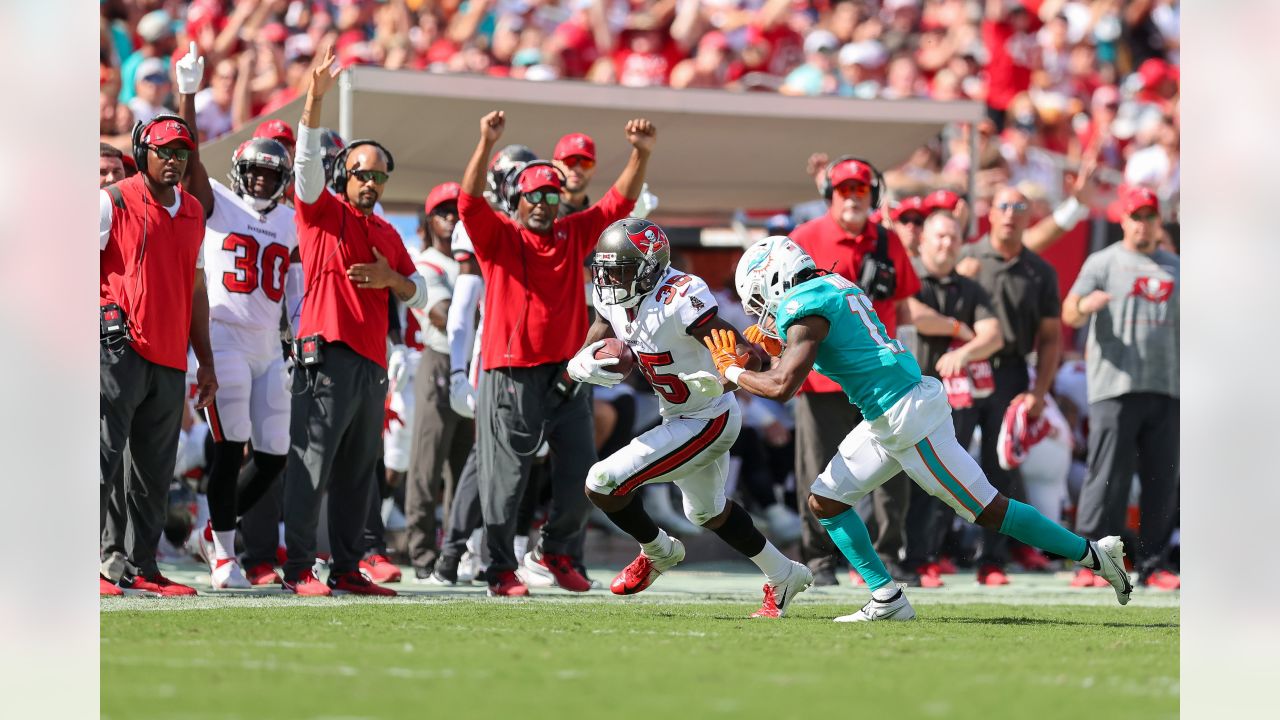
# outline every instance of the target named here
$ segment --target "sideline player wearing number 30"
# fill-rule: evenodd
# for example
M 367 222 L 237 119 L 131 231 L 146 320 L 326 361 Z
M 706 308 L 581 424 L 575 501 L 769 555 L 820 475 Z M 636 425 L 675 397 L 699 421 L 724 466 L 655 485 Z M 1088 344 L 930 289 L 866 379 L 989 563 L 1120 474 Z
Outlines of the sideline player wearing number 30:
M 1107 578 L 1122 605 L 1128 602 L 1132 586 L 1124 568 L 1123 545 L 1114 535 L 1092 543 L 1048 520 L 1034 508 L 999 494 L 955 437 L 947 399 L 939 380 L 922 376 L 915 358 L 897 341 L 889 337 L 864 292 L 842 276 L 818 270 L 812 258 L 787 237 L 774 236 L 748 247 L 736 270 L 735 284 L 746 311 L 760 320 L 745 333 L 778 358 L 766 373 L 747 370 L 733 333 L 717 332 L 705 341 L 725 379 L 758 396 L 782 400 L 792 397 L 812 368 L 836 381 L 866 418 L 840 444 L 838 453 L 814 482 L 808 503 L 836 545 L 873 590 L 872 600 L 856 613 L 835 619 L 839 622 L 912 619 L 915 612 L 873 549 L 868 532 L 853 506 L 863 497 L 903 469 L 927 492 L 944 501 L 966 520 L 1075 561 Z
M 645 511 L 637 489 L 648 483 L 674 482 L 683 492 L 685 514 L 693 523 L 711 529 L 729 545 L 753 561 L 767 577 L 762 608 L 751 617 L 781 617 L 794 597 L 812 584 L 812 574 L 805 565 L 789 560 L 764 538 L 744 509 L 724 496 L 729 462 L 728 451 L 740 433 L 741 417 L 736 399 L 722 384 L 701 341 L 716 331 L 735 338 L 737 330 L 717 315 L 717 302 L 703 280 L 670 267 L 670 244 L 661 227 L 644 219 L 628 218 L 612 223 L 601 235 L 591 263 L 595 307 L 599 317 L 588 331 L 585 347 L 569 362 L 568 371 L 575 380 L 610 387 L 624 378 L 606 369 L 618 359 L 598 360 L 593 355 L 607 337 L 618 337 L 631 348 L 644 374 L 660 399 L 661 424 L 635 438 L 629 445 L 593 465 L 588 474 L 585 494 L 619 527 L 641 544 L 641 554 L 612 581 L 611 592 L 621 595 L 638 593 L 686 557 L 683 544 L 660 529 Z M 759 367 L 759 357 L 749 361 Z

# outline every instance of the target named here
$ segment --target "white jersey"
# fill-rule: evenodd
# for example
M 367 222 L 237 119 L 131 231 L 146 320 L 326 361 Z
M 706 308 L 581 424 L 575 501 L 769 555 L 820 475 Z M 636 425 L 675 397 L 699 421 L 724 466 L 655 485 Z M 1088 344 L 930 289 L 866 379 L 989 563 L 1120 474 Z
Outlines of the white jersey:
M 206 273 L 211 319 L 253 330 L 276 330 L 280 327 L 281 308 L 290 256 L 298 243 L 294 219 L 294 210 L 280 203 L 265 216 L 258 212 L 247 202 L 218 181 L 211 179 L 210 184 L 215 197 L 214 211 L 207 221 L 202 254 Z
M 631 309 L 601 304 L 597 294 L 593 292 L 593 303 L 598 313 L 609 322 L 615 335 L 631 348 L 641 370 L 660 399 L 660 413 L 664 419 L 682 416 L 718 415 L 725 411 L 726 398 L 732 402 L 732 394 L 711 398 L 690 392 L 678 375 L 704 371 L 719 377 L 719 373 L 704 343 L 690 334 L 690 329 L 713 318 L 717 307 L 716 298 L 702 279 L 670 268 L 657 288 L 642 299 L 638 305 Z
M 418 272 L 425 280 L 428 298 L 425 309 L 411 309 L 420 329 L 422 345 L 442 354 L 449 354 L 449 345 L 445 331 L 434 326 L 429 320 L 429 311 L 439 303 L 451 299 L 453 288 L 459 272 L 459 262 L 431 246 L 422 251 L 411 253 Z

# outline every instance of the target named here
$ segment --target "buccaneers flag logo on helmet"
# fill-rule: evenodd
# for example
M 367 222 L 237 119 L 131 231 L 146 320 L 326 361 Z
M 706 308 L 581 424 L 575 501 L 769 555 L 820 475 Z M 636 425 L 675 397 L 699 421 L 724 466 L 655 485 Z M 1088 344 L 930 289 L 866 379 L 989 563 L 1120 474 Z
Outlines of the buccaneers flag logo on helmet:
M 650 252 L 668 246 L 669 242 L 664 232 L 656 225 L 651 224 L 638 233 L 628 233 L 628 238 L 636 248 L 646 255 L 650 254 Z

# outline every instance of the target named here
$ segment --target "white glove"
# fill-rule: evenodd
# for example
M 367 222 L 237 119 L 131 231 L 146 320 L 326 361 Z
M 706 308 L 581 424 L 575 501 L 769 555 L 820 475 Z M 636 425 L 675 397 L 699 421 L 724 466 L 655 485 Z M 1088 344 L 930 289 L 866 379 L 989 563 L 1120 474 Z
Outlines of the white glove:
M 451 375 L 449 397 L 450 406 L 457 415 L 467 418 L 474 418 L 476 401 L 473 389 L 465 372 L 461 370 L 456 370 Z
M 708 398 L 714 398 L 723 394 L 724 388 L 718 375 L 704 371 L 699 371 L 692 373 L 679 373 L 678 378 L 685 383 L 691 393 Z
M 404 345 L 393 345 L 388 359 L 387 374 L 389 383 L 392 388 L 400 388 L 405 380 L 407 375 L 408 366 L 406 357 L 407 349 Z
M 179 95 L 193 95 L 199 90 L 203 78 L 205 61 L 203 56 L 199 56 L 196 43 L 192 40 L 188 53 L 179 60 L 176 65 L 177 87 Z
M 642 185 L 642 189 L 632 212 L 632 216 L 638 218 L 644 218 L 659 206 L 659 198 L 655 195 L 649 192 L 647 182 Z
M 568 363 L 567 370 L 571 378 L 579 382 L 585 382 L 606 387 L 611 387 L 622 381 L 624 377 L 622 374 L 606 370 L 603 368 L 617 364 L 618 358 L 611 358 L 600 360 L 594 357 L 594 352 L 604 345 L 604 340 L 599 340 L 581 349 Z

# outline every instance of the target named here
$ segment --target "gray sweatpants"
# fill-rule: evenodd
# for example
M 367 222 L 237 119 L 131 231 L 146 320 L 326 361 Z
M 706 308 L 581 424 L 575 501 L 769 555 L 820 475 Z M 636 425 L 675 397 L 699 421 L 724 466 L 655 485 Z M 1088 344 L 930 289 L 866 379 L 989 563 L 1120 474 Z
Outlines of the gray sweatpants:
M 438 558 L 436 508 L 444 506 L 446 532 L 451 498 L 475 441 L 475 423 L 451 410 L 449 402 L 449 382 L 450 368 L 448 355 L 429 349 L 423 349 L 414 380 L 414 434 L 406 488 L 405 505 L 409 562 L 417 569 L 430 570 Z
M 558 458 L 552 480 L 552 501 L 548 520 L 541 530 L 540 548 L 546 554 L 572 554 L 585 525 L 590 507 L 583 490 L 586 475 L 596 458 L 589 392 L 579 385 L 567 399 L 551 387 L 562 367 L 558 363 L 525 368 L 502 368 L 484 371 L 481 376 L 477 412 L 477 451 L 481 505 L 491 557 L 488 580 L 495 581 L 498 573 L 517 569 L 513 545 L 516 518 L 533 457 L 544 439 Z
M 100 524 L 104 554 L 123 553 L 136 571 L 145 576 L 157 575 L 156 551 L 166 518 L 168 488 L 173 479 L 184 398 L 185 375 L 183 371 L 149 362 L 127 345 L 117 351 L 100 350 Z M 115 511 L 108 513 L 108 502 L 114 503 Z
M 287 580 L 293 580 L 314 564 L 322 493 L 328 491 L 328 525 L 333 575 L 356 571 L 364 549 L 363 533 L 371 499 L 371 483 L 375 483 L 376 466 L 383 447 L 381 433 L 388 379 L 384 368 L 339 342 L 324 345 L 324 363 L 310 370 L 294 368 L 290 427 L 291 443 L 285 473 L 283 510 L 288 558 L 284 571 Z

